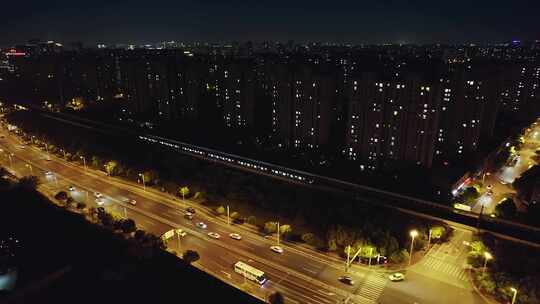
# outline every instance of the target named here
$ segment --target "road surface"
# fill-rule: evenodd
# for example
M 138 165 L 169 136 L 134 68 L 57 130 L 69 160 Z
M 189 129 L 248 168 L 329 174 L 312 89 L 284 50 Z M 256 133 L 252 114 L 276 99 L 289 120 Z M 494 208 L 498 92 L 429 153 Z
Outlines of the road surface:
M 287 303 L 340 303 L 347 298 L 349 303 L 386 303 L 390 304 L 411 303 L 483 303 L 480 297 L 473 292 L 466 278 L 461 273 L 461 262 L 439 257 L 447 251 L 433 247 L 426 258 L 408 270 L 406 280 L 398 283 L 389 282 L 386 273 L 377 269 L 353 265 L 349 274 L 357 283 L 353 286 L 345 285 L 336 279 L 344 273 L 344 262 L 315 251 L 292 244 L 281 244 L 284 249 L 282 255 L 271 251 L 270 246 L 275 244 L 274 239 L 267 239 L 246 227 L 228 224 L 221 218 L 216 218 L 209 210 L 191 202 L 179 200 L 150 188 L 144 189 L 139 185 L 109 177 L 100 172 L 85 168 L 79 164 L 70 163 L 30 146 L 21 149 L 18 139 L 2 130 L 6 137 L 0 140 L 0 146 L 3 151 L 0 162 L 19 176 L 34 174 L 42 181 L 40 191 L 53 194 L 61 190 L 66 191 L 71 184 L 76 187 L 72 194 L 76 201 L 86 202 L 88 206 L 96 206 L 94 191 L 104 194 L 103 207 L 120 215 L 134 219 L 140 228 L 159 235 L 173 228 L 181 228 L 189 234 L 180 240 L 170 239 L 167 247 L 182 252 L 187 249 L 197 250 L 201 257 L 196 266 L 224 281 L 263 299 L 270 293 L 277 290 L 284 294 Z M 234 271 L 232 265 L 238 261 L 243 261 L 265 272 L 269 280 L 262 286 L 246 280 Z M 447 245 L 463 253 L 464 248 L 458 244 L 472 235 L 470 231 L 456 234 L 456 239 Z M 183 216 L 186 206 L 193 206 L 197 211 L 194 220 L 186 220 Z M 243 239 L 239 241 L 231 239 L 228 235 L 233 232 L 241 234 Z M 212 239 L 206 235 L 210 231 L 220 233 L 221 239 Z M 205 229 L 199 229 L 194 224 L 202 220 L 209 226 Z M 136 206 L 124 202 L 125 198 L 137 200 Z M 448 269 L 457 269 L 458 276 L 448 275 Z

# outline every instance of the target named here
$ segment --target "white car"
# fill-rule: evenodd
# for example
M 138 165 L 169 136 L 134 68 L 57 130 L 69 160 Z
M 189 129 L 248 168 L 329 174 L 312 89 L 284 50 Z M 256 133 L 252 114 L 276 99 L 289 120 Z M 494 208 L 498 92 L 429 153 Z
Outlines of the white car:
M 122 202 L 131 204 L 132 205 L 136 205 L 137 201 L 136 203 L 136 200 L 127 198 L 122 198 Z
M 283 253 L 283 248 L 279 246 L 271 246 L 270 249 L 275 252 L 277 253 L 281 253 L 279 254 Z
M 397 272 L 398 273 L 394 273 L 390 275 L 389 274 L 389 279 L 394 282 L 400 281 L 404 280 L 405 276 L 404 274 Z
M 50 171 L 46 171 L 48 172 L 45 172 L 45 175 L 49 176 L 54 174 Z
M 218 233 L 214 232 L 210 232 L 209 231 L 208 236 L 215 239 L 219 239 L 220 237 L 220 235 Z
M 207 225 L 206 224 L 202 222 L 198 222 L 197 224 L 196 222 L 196 226 L 202 229 L 206 229 L 207 227 Z
M 73 186 L 69 186 L 68 190 L 71 191 L 75 191 L 76 188 Z
M 103 195 L 102 194 L 98 192 L 94 192 L 94 196 L 97 198 L 101 198 Z
M 176 229 L 176 233 L 181 237 L 185 237 L 187 234 L 188 233 L 181 229 Z
M 98 198 L 95 200 L 96 204 L 100 206 L 104 204 L 105 202 L 103 199 L 99 198 Z
M 231 233 L 230 235 L 229 233 L 230 238 L 237 240 L 241 240 L 242 239 L 241 235 L 240 235 L 236 233 Z

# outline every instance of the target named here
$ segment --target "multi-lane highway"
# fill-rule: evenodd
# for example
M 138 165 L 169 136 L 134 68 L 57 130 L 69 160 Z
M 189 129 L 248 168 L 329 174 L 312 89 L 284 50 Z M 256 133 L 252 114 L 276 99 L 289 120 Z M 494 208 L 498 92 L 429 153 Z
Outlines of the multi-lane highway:
M 344 274 L 344 262 L 318 252 L 288 243 L 281 244 L 285 251 L 280 254 L 270 250 L 270 246 L 275 245 L 275 239 L 267 239 L 255 231 L 244 226 L 228 225 L 225 220 L 214 216 L 210 210 L 188 201 L 183 201 L 150 188 L 144 189 L 139 185 L 109 177 L 100 172 L 85 168 L 78 164 L 70 163 L 30 146 L 23 148 L 17 138 L 2 129 L 5 138 L 0 139 L 1 155 L 0 160 L 3 166 L 20 176 L 32 174 L 40 177 L 42 184 L 38 190 L 48 194 L 53 194 L 61 190 L 67 191 L 70 185 L 75 186 L 72 196 L 77 200 L 85 202 L 90 206 L 96 206 L 94 191 L 104 194 L 103 207 L 135 220 L 138 226 L 150 232 L 160 235 L 173 228 L 181 228 L 188 234 L 180 240 L 170 239 L 167 247 L 180 251 L 191 249 L 198 251 L 202 258 L 195 265 L 222 280 L 263 299 L 271 292 L 277 290 L 284 294 L 287 303 L 341 303 L 345 300 L 349 303 L 483 303 L 480 297 L 473 292 L 463 273 L 462 261 L 448 258 L 443 254 L 454 255 L 453 250 L 458 250 L 461 257 L 466 249 L 463 241 L 471 238 L 471 231 L 460 231 L 452 242 L 444 247 L 433 247 L 427 257 L 406 271 L 406 279 L 402 282 L 390 282 L 385 271 L 354 265 L 349 274 L 356 282 L 354 286 L 346 285 L 337 280 L 339 276 Z M 244 277 L 234 272 L 233 263 L 243 261 L 265 272 L 269 279 L 262 287 L 250 281 L 245 281 Z M 183 218 L 187 206 L 193 206 L 197 211 L 193 220 Z M 242 234 L 242 240 L 235 240 L 228 237 L 231 232 Z M 209 238 L 207 232 L 217 232 L 222 236 L 218 239 Z M 203 221 L 208 226 L 204 229 L 198 228 L 195 223 Z M 126 198 L 138 202 L 134 205 L 123 202 Z M 451 270 L 458 274 L 452 277 Z

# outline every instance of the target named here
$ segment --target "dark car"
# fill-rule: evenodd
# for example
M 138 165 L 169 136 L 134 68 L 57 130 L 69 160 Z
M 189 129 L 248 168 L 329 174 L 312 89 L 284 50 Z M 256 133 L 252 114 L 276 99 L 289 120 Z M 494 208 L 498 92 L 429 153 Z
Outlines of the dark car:
M 193 207 L 189 207 L 185 210 L 188 212 L 192 214 L 195 214 L 196 212 L 196 211 Z
M 338 278 L 339 281 L 345 284 L 350 285 L 351 285 L 351 286 L 355 284 L 355 282 L 351 277 L 347 276 L 342 276 Z
M 243 218 L 235 218 L 233 221 L 234 224 L 238 224 L 240 225 L 244 223 L 245 221 L 245 219 Z

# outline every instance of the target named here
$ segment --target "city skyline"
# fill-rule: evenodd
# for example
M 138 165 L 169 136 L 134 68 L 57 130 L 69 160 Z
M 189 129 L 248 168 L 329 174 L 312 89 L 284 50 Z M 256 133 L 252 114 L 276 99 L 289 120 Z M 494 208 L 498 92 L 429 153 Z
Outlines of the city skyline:
M 439 304 L 540 303 L 540 134 L 540 0 L 495 1 L 484 0 L 443 2 L 420 0 L 338 1 L 167 0 L 155 2 L 135 0 L 49 1 L 3 2 L 0 44 L 0 210 L 0 260 L 0 303 L 62 303 L 129 302 L 134 303 L 193 302 L 293 304 L 353 303 L 360 304 Z
M 3 5 L 9 13 L 0 22 L 3 28 L 10 28 L 0 38 L 0 45 L 7 46 L 35 38 L 63 41 L 81 41 L 88 45 L 122 43 L 144 44 L 170 40 L 219 42 L 232 41 L 324 41 L 342 43 L 480 43 L 518 40 L 538 40 L 540 34 L 535 23 L 535 13 L 540 5 L 536 2 L 524 0 L 501 3 L 495 3 L 484 0 L 475 2 L 457 1 L 450 6 L 442 7 L 428 1 L 417 1 L 413 3 L 394 1 L 374 2 L 370 3 L 347 1 L 335 3 L 330 7 L 324 1 L 310 1 L 255 3 L 243 1 L 229 1 L 225 4 L 217 1 L 200 1 L 164 2 L 157 6 L 141 1 L 117 1 L 113 3 L 106 1 L 94 1 L 83 4 L 77 2 L 57 1 L 53 4 L 30 0 L 25 3 L 25 9 L 13 1 Z

